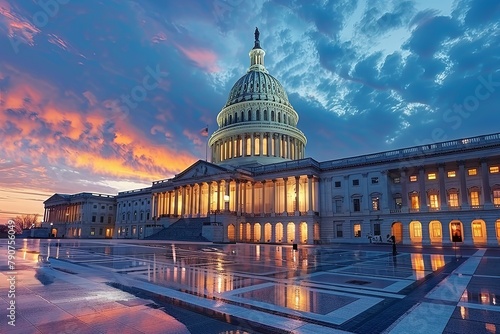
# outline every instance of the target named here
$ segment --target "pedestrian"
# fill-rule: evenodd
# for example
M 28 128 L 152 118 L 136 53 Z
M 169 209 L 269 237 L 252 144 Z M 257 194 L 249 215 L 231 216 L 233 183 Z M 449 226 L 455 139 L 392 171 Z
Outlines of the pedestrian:
M 396 244 L 396 240 L 394 235 L 393 234 L 390 238 L 392 243 L 392 252 L 393 256 L 397 255 Z

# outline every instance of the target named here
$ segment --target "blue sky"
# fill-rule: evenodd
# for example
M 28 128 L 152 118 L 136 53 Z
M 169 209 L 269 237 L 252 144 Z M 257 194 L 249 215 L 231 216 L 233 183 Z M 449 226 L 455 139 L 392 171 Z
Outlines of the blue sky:
M 253 31 L 259 26 L 261 45 L 266 51 L 266 67 L 284 86 L 291 102 L 300 117 L 298 126 L 308 138 L 306 155 L 321 161 L 497 132 L 500 119 L 500 2 L 494 0 L 422 1 L 244 1 L 240 0 L 192 1 L 150 1 L 0 0 L 0 219 L 20 213 L 41 212 L 43 200 L 55 192 L 73 193 L 83 191 L 111 193 L 149 185 L 151 181 L 171 177 L 199 159 L 204 159 L 206 138 L 199 131 L 208 124 L 210 134 L 216 129 L 215 117 L 221 109 L 234 82 L 245 73 L 249 65 L 248 51 L 253 47 Z

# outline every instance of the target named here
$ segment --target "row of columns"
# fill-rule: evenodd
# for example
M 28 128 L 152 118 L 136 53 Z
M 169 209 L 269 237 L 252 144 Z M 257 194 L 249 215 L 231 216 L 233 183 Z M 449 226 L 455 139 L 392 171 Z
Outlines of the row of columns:
M 257 242 L 286 243 L 307 243 L 311 244 L 315 239 L 319 240 L 319 223 L 309 223 L 305 222 L 295 223 L 292 222 L 286 223 L 277 222 L 279 223 L 240 223 L 236 226 L 232 225 L 228 228 L 228 235 L 229 233 L 229 228 L 234 228 L 234 240 L 229 241 Z M 293 225 L 291 235 L 289 232 L 290 230 L 289 225 Z M 315 236 L 314 229 L 317 228 L 317 236 Z
M 257 182 L 242 180 L 220 180 L 212 182 L 203 182 L 177 187 L 172 190 L 154 193 L 152 202 L 153 206 L 152 210 L 154 218 L 162 215 L 185 216 L 197 217 L 209 215 L 212 210 L 223 211 L 234 211 L 239 215 L 243 213 L 253 214 L 258 213 L 269 214 L 287 212 L 288 208 L 289 177 L 280 179 L 266 180 Z M 307 196 L 304 207 L 309 213 L 317 208 L 314 201 L 319 197 L 312 194 L 317 191 L 313 185 L 313 175 L 307 175 Z M 295 186 L 295 206 L 291 209 L 296 212 L 300 212 L 300 194 L 300 176 L 294 176 Z M 256 188 L 262 189 L 262 196 L 260 201 L 256 203 Z M 278 192 L 278 182 L 283 182 L 283 192 Z M 267 195 L 269 199 L 270 209 L 266 210 Z M 273 182 L 271 187 L 266 186 L 269 182 Z M 232 182 L 234 191 L 229 189 Z M 250 204 L 246 199 L 250 196 Z M 224 199 L 229 195 L 229 201 Z M 249 210 L 246 209 L 249 203 Z M 258 182 L 261 186 L 257 187 Z
M 212 145 L 212 157 L 213 162 L 219 162 L 233 158 L 249 156 L 264 156 L 279 157 L 295 160 L 304 158 L 304 144 L 298 139 L 288 135 L 273 133 L 252 133 L 250 134 L 232 136 L 219 140 Z M 246 142 L 250 139 L 250 145 Z M 257 146 L 256 139 L 259 139 Z
M 44 210 L 43 222 L 72 222 L 79 221 L 80 216 L 82 209 L 82 203 L 73 203 L 71 204 L 64 204 L 48 207 L 47 206 Z

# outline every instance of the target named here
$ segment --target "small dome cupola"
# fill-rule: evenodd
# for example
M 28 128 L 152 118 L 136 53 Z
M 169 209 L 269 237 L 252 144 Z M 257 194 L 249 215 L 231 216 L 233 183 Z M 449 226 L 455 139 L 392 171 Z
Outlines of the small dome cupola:
M 264 66 L 264 61 L 265 51 L 260 47 L 260 43 L 259 38 L 260 34 L 258 28 L 256 27 L 254 35 L 255 35 L 255 37 L 254 48 L 249 52 L 250 62 L 250 67 L 247 72 L 254 71 L 261 71 L 265 73 L 268 73 Z

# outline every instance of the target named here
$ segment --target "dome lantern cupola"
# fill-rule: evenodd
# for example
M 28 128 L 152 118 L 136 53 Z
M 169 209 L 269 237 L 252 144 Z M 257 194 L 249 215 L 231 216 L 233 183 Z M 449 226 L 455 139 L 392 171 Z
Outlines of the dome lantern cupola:
M 250 66 L 246 74 L 236 81 L 230 92 L 226 103 L 216 118 L 219 128 L 211 136 L 208 143 L 211 150 L 212 162 L 218 164 L 224 164 L 235 166 L 262 165 L 286 161 L 302 159 L 305 155 L 306 136 L 297 128 L 299 116 L 290 103 L 286 93 L 280 82 L 270 74 L 264 66 L 265 51 L 261 48 L 259 39 L 260 33 L 257 27 L 254 33 L 255 37 L 254 46 L 249 52 Z

